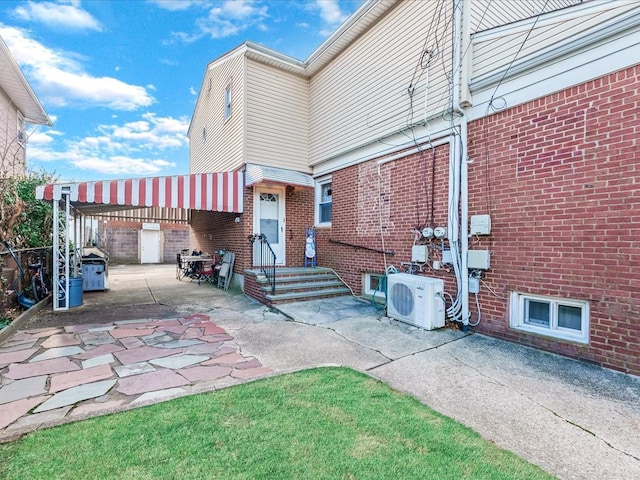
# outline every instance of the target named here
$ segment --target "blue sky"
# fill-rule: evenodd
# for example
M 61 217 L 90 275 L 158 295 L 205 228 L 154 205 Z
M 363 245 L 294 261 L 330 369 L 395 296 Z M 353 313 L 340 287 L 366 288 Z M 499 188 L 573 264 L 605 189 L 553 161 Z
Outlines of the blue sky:
M 29 168 L 55 173 L 63 181 L 75 181 L 183 174 L 188 173 L 188 150 L 187 129 L 207 63 L 247 40 L 253 41 L 301 60 L 305 59 L 365 0 L 121 0 L 17 1 L 3 0 L 0 4 L 0 33 L 54 124 L 52 128 L 40 127 L 30 135 L 27 151 Z

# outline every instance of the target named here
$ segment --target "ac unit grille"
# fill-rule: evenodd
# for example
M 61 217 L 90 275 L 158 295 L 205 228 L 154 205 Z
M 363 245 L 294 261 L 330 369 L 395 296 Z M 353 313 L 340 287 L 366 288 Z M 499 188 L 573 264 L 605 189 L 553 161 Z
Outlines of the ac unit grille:
M 400 283 L 396 283 L 392 285 L 389 298 L 397 312 L 404 317 L 411 317 L 414 311 L 415 307 L 414 293 L 407 285 Z

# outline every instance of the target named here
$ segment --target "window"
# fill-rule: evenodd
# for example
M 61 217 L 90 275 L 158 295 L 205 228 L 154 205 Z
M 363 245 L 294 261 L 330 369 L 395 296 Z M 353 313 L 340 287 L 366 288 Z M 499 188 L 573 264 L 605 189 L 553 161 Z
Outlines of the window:
M 510 321 L 511 327 L 515 329 L 582 343 L 589 343 L 589 304 L 585 301 L 531 295 L 512 292 L 511 297 L 511 317 Z
M 205 142 L 207 138 L 207 131 L 206 126 L 204 126 L 202 132 L 202 141 Z
M 318 225 L 331 226 L 332 210 L 332 185 L 331 178 L 326 178 L 317 182 L 316 187 L 316 222 Z
M 386 279 L 383 274 L 369 273 L 364 273 L 364 294 L 373 296 L 375 293 L 375 300 L 381 299 L 381 300 L 386 298 Z
M 231 115 L 231 99 L 232 101 L 231 92 L 231 85 L 229 85 L 225 88 L 224 95 L 224 120 L 230 119 Z

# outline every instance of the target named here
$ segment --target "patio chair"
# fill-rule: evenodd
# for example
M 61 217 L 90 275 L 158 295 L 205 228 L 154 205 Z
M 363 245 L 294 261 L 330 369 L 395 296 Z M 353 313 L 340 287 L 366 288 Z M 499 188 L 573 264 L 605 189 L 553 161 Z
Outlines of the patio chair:
M 218 272 L 217 283 L 218 288 L 223 288 L 224 290 L 228 290 L 233 272 L 233 267 L 235 258 L 235 254 L 231 252 L 226 252 L 223 257 L 221 266 Z

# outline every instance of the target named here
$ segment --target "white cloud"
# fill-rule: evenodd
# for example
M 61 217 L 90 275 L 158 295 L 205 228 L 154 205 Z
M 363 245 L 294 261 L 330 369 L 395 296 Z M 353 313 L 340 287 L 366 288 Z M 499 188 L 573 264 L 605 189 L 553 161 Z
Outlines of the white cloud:
M 177 11 L 186 10 L 194 6 L 201 6 L 206 3 L 201 0 L 148 0 L 149 2 L 154 4 L 163 9 L 171 11 Z
M 316 0 L 316 4 L 320 12 L 321 19 L 328 25 L 337 25 L 343 22 L 348 16 L 342 12 L 338 3 L 338 0 Z
M 48 2 L 37 2 L 29 1 L 24 4 L 14 9 L 13 14 L 20 19 L 44 24 L 52 28 L 62 28 L 66 31 L 73 30 L 87 30 L 102 31 L 102 26 L 91 14 L 80 8 L 79 2 L 72 2 L 71 4 Z
M 27 32 L 18 28 L 0 25 L 0 34 L 26 75 L 35 86 L 39 96 L 47 106 L 63 106 L 90 107 L 99 106 L 130 111 L 153 104 L 155 100 L 148 92 L 145 87 L 129 84 L 112 77 L 95 77 L 86 72 L 81 63 L 84 59 L 80 56 L 69 52 L 63 52 L 50 49 L 28 36 Z
M 160 159 L 144 159 L 121 156 L 113 156 L 108 159 L 92 157 L 79 158 L 72 160 L 75 167 L 80 169 L 108 175 L 116 175 L 131 176 L 134 172 L 136 176 L 153 175 L 158 174 L 167 168 L 174 167 L 175 163 Z
M 175 152 L 184 149 L 185 160 L 189 157 L 186 148 L 188 144 L 187 131 L 189 123 L 188 118 L 160 117 L 153 113 L 145 113 L 135 120 L 120 124 L 100 125 L 93 136 L 89 136 L 79 139 L 70 139 L 56 145 L 53 136 L 59 134 L 51 130 L 38 135 L 37 141 L 30 142 L 27 152 L 30 164 L 56 162 L 69 164 L 76 168 L 103 175 L 141 176 L 159 174 L 169 168 L 175 167 L 176 163 L 161 157 L 158 152 Z
M 214 39 L 223 38 L 235 35 L 254 26 L 263 30 L 267 28 L 261 22 L 268 17 L 268 7 L 260 2 L 255 0 L 227 0 L 222 3 L 217 3 L 210 9 L 207 17 L 203 17 L 196 20 L 197 33 L 191 34 L 183 32 L 174 32 L 173 36 L 184 42 L 192 42 L 204 37 L 209 37 Z

